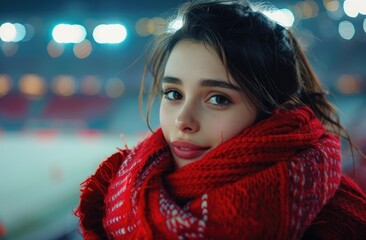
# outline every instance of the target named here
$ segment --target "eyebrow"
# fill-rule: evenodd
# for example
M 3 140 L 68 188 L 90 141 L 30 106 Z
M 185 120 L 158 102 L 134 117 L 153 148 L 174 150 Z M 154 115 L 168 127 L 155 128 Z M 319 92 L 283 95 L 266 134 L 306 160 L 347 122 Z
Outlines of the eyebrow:
M 230 83 L 226 82 L 222 80 L 208 79 L 204 79 L 200 81 L 200 86 L 204 87 L 208 87 L 225 88 L 234 90 L 239 91 L 241 91 L 242 90 L 238 87 Z M 181 85 L 183 84 L 181 79 L 173 77 L 167 76 L 166 76 L 162 79 L 162 83 L 169 83 Z

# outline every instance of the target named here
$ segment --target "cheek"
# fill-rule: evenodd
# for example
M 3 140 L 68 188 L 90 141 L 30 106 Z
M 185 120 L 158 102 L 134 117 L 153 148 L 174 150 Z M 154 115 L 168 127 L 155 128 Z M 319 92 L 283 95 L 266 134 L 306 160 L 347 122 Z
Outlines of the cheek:
M 215 137 L 217 144 L 219 144 L 228 140 L 236 136 L 241 133 L 244 129 L 245 128 L 238 127 L 237 125 L 233 124 L 228 125 L 226 124 L 221 124 L 215 127 L 216 131 L 211 132 L 214 133 L 215 133 Z
M 240 134 L 245 128 L 244 126 L 241 126 L 233 124 L 231 125 L 226 127 L 225 131 L 223 135 L 223 140 L 225 141 L 234 137 Z
M 217 121 L 216 124 L 212 129 L 216 129 L 215 134 L 220 143 L 224 142 L 239 135 L 244 129 L 250 126 L 254 123 L 254 117 L 249 119 L 244 119 L 243 117 L 239 117 L 239 118 L 234 116 L 228 120 L 229 119 L 226 119 L 222 121 Z

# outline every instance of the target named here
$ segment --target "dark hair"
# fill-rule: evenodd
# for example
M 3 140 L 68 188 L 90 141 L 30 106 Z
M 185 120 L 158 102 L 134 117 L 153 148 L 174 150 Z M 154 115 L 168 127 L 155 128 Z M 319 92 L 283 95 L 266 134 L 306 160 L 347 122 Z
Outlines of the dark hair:
M 246 97 L 259 111 L 260 118 L 264 118 L 272 114 L 276 108 L 288 109 L 301 105 L 309 106 L 330 132 L 344 138 L 354 147 L 348 133 L 340 123 L 339 117 L 335 109 L 326 98 L 326 94 L 298 42 L 292 32 L 271 20 L 259 11 L 254 11 L 249 2 L 245 1 L 212 0 L 212 1 L 196 0 L 183 4 L 178 13 L 178 17 L 182 18 L 183 24 L 181 28 L 174 32 L 167 31 L 154 39 L 148 57 L 140 93 L 142 97 L 144 86 L 144 79 L 148 71 L 152 73 L 153 80 L 148 103 L 146 119 L 149 124 L 149 115 L 151 106 L 155 96 L 160 94 L 160 82 L 163 76 L 164 67 L 168 57 L 175 45 L 182 40 L 187 40 L 202 43 L 213 48 L 232 77 L 242 89 Z

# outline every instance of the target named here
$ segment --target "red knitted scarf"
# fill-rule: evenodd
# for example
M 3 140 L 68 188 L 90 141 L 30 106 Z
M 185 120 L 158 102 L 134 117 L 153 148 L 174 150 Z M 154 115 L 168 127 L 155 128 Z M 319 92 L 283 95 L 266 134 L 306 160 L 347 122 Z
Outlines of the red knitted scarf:
M 80 218 L 80 223 L 85 238 L 90 239 L 221 239 L 297 239 L 301 237 L 323 207 L 335 193 L 341 181 L 340 143 L 337 137 L 326 133 L 324 128 L 309 108 L 303 107 L 298 109 L 286 111 L 278 110 L 270 117 L 245 130 L 238 136 L 223 143 L 199 160 L 174 171 L 172 169 L 172 157 L 160 129 L 158 130 L 132 150 L 120 150 L 101 165 L 95 175 L 85 181 L 80 204 L 76 213 Z

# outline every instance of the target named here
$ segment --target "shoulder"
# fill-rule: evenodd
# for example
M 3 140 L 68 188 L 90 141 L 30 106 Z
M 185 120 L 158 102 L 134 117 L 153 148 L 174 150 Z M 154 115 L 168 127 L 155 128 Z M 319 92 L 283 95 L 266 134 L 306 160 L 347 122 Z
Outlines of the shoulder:
M 320 212 L 305 233 L 302 239 L 344 239 L 344 236 L 347 236 L 347 239 L 364 239 L 366 231 L 366 196 L 354 181 L 350 178 L 343 175 L 339 186 L 335 194 Z

